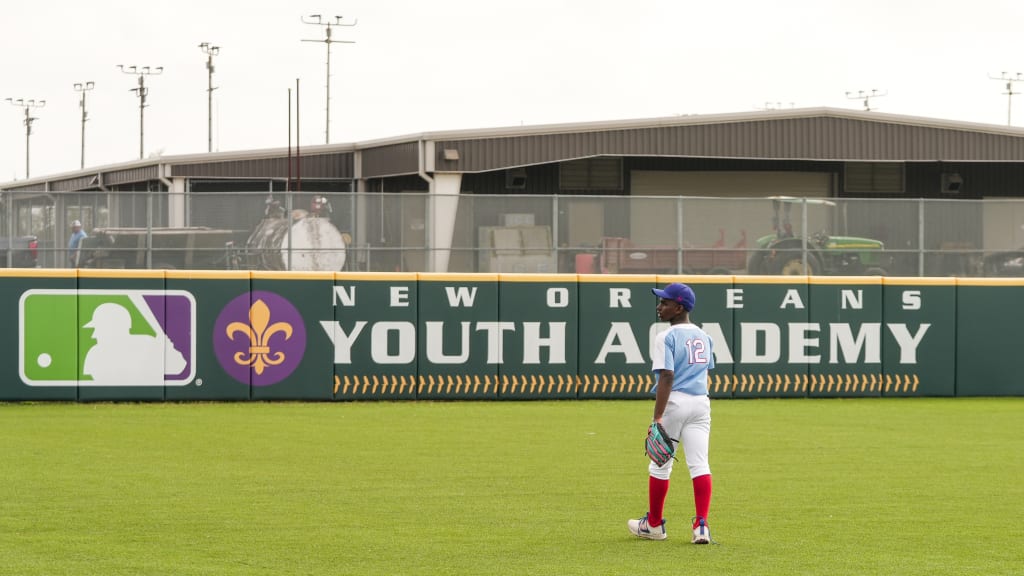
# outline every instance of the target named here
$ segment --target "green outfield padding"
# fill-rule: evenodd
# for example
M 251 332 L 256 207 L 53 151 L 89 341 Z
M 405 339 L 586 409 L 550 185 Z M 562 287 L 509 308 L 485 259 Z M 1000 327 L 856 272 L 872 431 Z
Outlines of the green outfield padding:
M 886 279 L 884 284 L 883 368 L 879 378 L 884 380 L 883 396 L 951 396 L 955 394 L 958 357 L 956 341 L 959 328 L 956 318 L 957 300 L 956 280 L 952 278 L 918 279 L 914 278 Z
M 162 323 L 167 324 L 166 308 L 162 300 L 167 293 L 163 271 L 125 271 L 79 270 L 77 291 L 77 314 L 79 362 L 78 401 L 160 401 L 164 399 L 165 354 L 159 354 L 151 343 L 159 338 Z M 125 314 L 130 325 L 125 326 Z M 106 385 L 115 380 L 117 385 Z
M 579 365 L 577 340 L 580 312 L 578 283 L 575 275 L 534 275 L 504 274 L 500 276 L 498 317 L 502 323 L 497 326 L 492 338 L 501 346 L 501 361 L 498 365 L 499 399 L 572 399 L 577 397 L 576 377 Z
M 1024 341 L 1024 307 L 1021 303 L 1024 292 L 1024 281 L 1008 280 L 977 281 L 959 280 L 956 290 L 956 396 L 989 396 L 1024 395 L 1024 382 L 1020 375 L 1024 360 L 1021 352 Z
M 471 399 L 478 400 L 498 398 L 500 341 L 497 337 L 502 331 L 497 327 L 499 306 L 499 283 L 497 274 L 486 274 L 474 276 L 438 274 L 421 274 L 418 281 L 417 362 L 418 373 L 416 391 L 417 399 L 438 400 Z
M 579 285 L 580 318 L 577 338 L 579 349 L 579 398 L 649 398 L 652 382 L 650 370 L 650 347 L 652 331 L 657 332 L 656 298 L 650 291 L 659 285 L 655 275 L 617 276 L 589 276 Z
M 762 397 L 806 397 L 820 386 L 827 386 L 824 381 L 810 375 L 807 357 L 817 353 L 804 345 L 794 347 L 794 339 L 809 340 L 814 334 L 806 329 L 809 322 L 810 291 L 805 277 L 777 278 L 737 277 L 729 301 L 734 310 L 733 321 L 734 335 L 730 352 L 734 363 L 733 398 Z
M 334 349 L 322 323 L 331 324 L 335 319 L 334 292 L 334 275 L 330 273 L 265 273 L 252 276 L 249 314 L 253 321 L 252 339 L 245 359 L 250 363 L 251 392 L 253 400 L 330 400 L 334 398 Z M 236 332 L 235 340 L 239 342 L 245 340 L 244 332 Z M 244 315 L 235 315 L 235 322 L 245 322 Z M 269 314 L 266 318 L 256 322 L 256 314 Z
M 1013 279 L 834 277 L 474 274 L 73 270 L 7 270 L 0 273 L 0 342 L 14 352 L 0 383 L 0 400 L 137 401 L 186 400 L 490 400 L 651 398 L 655 382 L 651 369 L 652 342 L 667 325 L 659 322 L 652 288 L 675 282 L 689 282 L 698 298 L 690 319 L 713 337 L 716 366 L 709 374 L 709 394 L 715 398 L 1023 395 L 1017 376 L 1016 351 L 1024 337 L 1024 312 L 1018 303 L 1024 282 Z
M 0 270 L 0 300 L 3 312 L 0 324 L 0 344 L 7 353 L 8 360 L 4 365 L 5 377 L 0 378 L 0 400 L 77 400 L 79 367 L 77 312 L 77 277 L 73 271 L 34 270 L 30 271 Z
M 334 281 L 332 298 L 333 314 L 331 323 L 321 323 L 319 336 L 327 336 L 332 343 L 333 369 L 333 398 L 337 400 L 408 400 L 417 398 L 418 381 L 417 350 L 418 288 L 417 275 L 411 273 L 378 275 L 360 274 L 338 275 Z
M 790 325 L 787 333 L 791 352 L 807 362 L 809 380 L 818 384 L 807 389 L 809 397 L 880 396 L 883 388 L 879 376 L 882 372 L 883 358 L 883 343 L 887 337 L 883 319 L 882 286 L 878 278 L 846 278 L 833 283 L 814 282 L 808 285 L 808 317 L 806 325 Z
M 234 300 L 241 298 L 247 302 L 251 287 L 249 272 L 239 272 L 229 275 L 222 273 L 215 275 L 205 272 L 169 271 L 165 273 L 167 290 L 178 290 L 192 293 L 199 304 L 195 320 L 195 341 L 197 351 L 213 351 L 213 353 L 197 354 L 194 380 L 188 385 L 165 385 L 165 399 L 170 400 L 250 400 L 252 388 L 248 370 L 242 372 L 240 378 L 229 373 L 233 359 L 219 357 L 214 343 L 215 339 L 228 340 L 223 323 L 227 320 L 219 314 Z M 188 319 L 177 317 L 176 322 L 184 322 Z M 217 326 L 219 320 L 223 325 Z

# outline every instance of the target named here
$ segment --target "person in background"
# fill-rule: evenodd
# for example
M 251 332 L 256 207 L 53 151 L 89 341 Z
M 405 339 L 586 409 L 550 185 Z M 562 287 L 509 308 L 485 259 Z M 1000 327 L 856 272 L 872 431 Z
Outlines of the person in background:
M 72 222 L 71 227 L 72 233 L 68 242 L 68 249 L 69 267 L 74 268 L 79 268 L 81 252 L 81 244 L 84 239 L 88 237 L 82 228 L 82 222 L 76 219 Z

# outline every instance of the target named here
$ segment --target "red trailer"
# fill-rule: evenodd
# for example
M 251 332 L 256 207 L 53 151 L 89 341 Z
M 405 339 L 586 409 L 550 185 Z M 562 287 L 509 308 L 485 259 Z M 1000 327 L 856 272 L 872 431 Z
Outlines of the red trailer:
M 745 230 L 741 234 L 741 240 L 731 247 L 724 246 L 724 231 L 720 231 L 720 240 L 710 247 L 690 247 L 684 246 L 682 250 L 675 246 L 637 246 L 630 239 L 619 237 L 606 237 L 602 239 L 600 259 L 600 268 L 602 273 L 636 273 L 731 274 L 745 269 L 747 259 Z

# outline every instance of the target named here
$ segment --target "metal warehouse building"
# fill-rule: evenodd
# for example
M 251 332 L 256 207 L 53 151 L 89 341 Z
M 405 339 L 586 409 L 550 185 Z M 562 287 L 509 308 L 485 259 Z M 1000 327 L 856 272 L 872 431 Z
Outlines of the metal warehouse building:
M 502 214 L 524 210 L 494 201 L 474 203 L 473 196 L 551 196 L 566 199 L 560 207 L 533 210 L 529 222 L 556 228 L 561 246 L 589 245 L 610 234 L 649 244 L 678 217 L 656 202 L 609 203 L 593 197 L 652 197 L 757 198 L 783 195 L 810 198 L 931 199 L 929 221 L 959 223 L 941 237 L 943 245 L 1014 245 L 1018 240 L 1017 215 L 1002 204 L 970 203 L 962 200 L 1024 197 L 1024 129 L 826 108 L 816 108 L 652 119 L 424 133 L 369 142 L 303 147 L 297 161 L 286 148 L 160 157 L 0 185 L 6 212 L 0 225 L 16 234 L 36 234 L 46 246 L 63 247 L 70 219 L 82 218 L 88 226 L 222 227 L 246 230 L 262 213 L 265 196 L 283 193 L 291 175 L 292 202 L 303 205 L 311 194 L 328 194 L 337 209 L 338 226 L 351 234 L 354 244 L 378 250 L 425 247 L 422 258 L 389 263 L 384 269 L 448 271 L 460 245 L 457 215 L 469 203 L 475 205 L 474 227 L 502 224 Z M 870 232 L 895 247 L 938 243 L 940 239 L 923 237 L 919 204 L 875 202 L 851 205 L 849 219 L 860 222 L 884 222 Z M 716 212 L 724 220 L 734 204 L 724 204 Z M 999 241 L 982 236 L 1006 235 Z M 476 239 L 476 230 L 463 233 Z

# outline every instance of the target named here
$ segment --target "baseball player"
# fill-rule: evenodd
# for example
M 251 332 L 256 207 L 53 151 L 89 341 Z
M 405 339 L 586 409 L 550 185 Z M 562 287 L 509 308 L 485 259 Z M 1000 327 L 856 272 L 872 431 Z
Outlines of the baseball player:
M 714 367 L 713 344 L 709 335 L 689 321 L 689 314 L 695 306 L 695 294 L 688 285 L 673 282 L 663 289 L 651 289 L 659 299 L 656 310 L 660 320 L 670 322 L 670 327 L 656 336 L 652 369 L 657 379 L 653 419 L 663 425 L 669 437 L 678 441 L 683 450 L 692 481 L 696 513 L 692 523 L 692 544 L 709 544 L 711 539 L 707 521 L 712 491 L 712 479 L 708 459 L 711 413 L 707 382 L 708 370 Z M 674 461 L 670 459 L 660 467 L 652 461 L 649 465 L 649 511 L 644 517 L 627 521 L 630 532 L 641 538 L 659 540 L 667 538 L 663 511 Z

